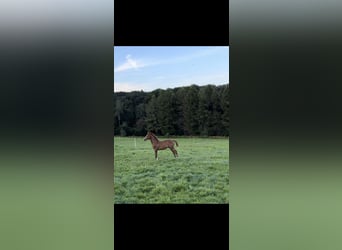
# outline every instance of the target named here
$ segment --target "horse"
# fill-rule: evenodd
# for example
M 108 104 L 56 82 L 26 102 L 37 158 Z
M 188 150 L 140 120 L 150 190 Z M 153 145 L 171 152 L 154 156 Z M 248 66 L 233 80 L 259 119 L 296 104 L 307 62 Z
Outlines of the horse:
M 178 146 L 178 144 L 176 140 L 169 140 L 159 141 L 159 140 L 156 136 L 156 135 L 151 132 L 148 132 L 144 138 L 144 141 L 149 140 L 151 141 L 152 147 L 155 153 L 155 159 L 158 160 L 158 156 L 157 154 L 158 150 L 164 150 L 168 148 L 171 150 L 175 158 L 178 157 L 178 153 L 176 149 L 175 150 L 174 145 Z

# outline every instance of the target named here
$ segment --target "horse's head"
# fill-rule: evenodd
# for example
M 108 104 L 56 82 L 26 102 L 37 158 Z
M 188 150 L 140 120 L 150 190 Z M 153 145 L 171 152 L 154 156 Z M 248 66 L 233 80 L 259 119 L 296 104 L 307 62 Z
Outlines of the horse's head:
M 149 140 L 147 139 L 151 139 L 151 132 L 147 132 L 146 136 L 144 137 L 144 141 Z

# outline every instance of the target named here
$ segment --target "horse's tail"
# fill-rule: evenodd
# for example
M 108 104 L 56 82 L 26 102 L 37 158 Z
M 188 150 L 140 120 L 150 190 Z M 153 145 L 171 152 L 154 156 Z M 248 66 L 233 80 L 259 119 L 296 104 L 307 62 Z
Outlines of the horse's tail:
M 172 140 L 176 143 L 176 146 L 179 146 L 176 140 Z

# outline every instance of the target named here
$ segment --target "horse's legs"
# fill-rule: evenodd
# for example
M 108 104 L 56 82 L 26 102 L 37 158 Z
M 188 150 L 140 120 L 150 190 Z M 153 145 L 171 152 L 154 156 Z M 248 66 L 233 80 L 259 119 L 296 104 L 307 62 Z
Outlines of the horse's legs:
M 171 150 L 174 156 L 175 158 L 176 156 L 173 148 L 170 147 L 169 149 Z
M 158 160 L 157 151 L 156 149 L 155 152 L 155 159 Z
M 178 153 L 177 152 L 173 147 L 170 147 L 171 152 L 172 151 L 175 158 L 178 157 Z

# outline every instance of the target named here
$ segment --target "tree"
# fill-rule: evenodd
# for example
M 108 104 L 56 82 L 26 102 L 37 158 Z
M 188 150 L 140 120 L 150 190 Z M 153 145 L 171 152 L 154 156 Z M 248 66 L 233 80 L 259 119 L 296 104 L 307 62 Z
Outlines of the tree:
M 226 136 L 229 136 L 229 121 L 230 123 L 229 116 L 229 84 L 225 85 L 220 99 L 221 99 L 221 108 L 223 112 L 221 116 L 222 124 L 223 128 L 223 132 L 222 134 Z
M 220 100 L 218 92 L 218 88 L 214 86 L 210 86 L 211 90 L 210 101 L 210 107 L 211 113 L 210 111 L 209 128 L 209 135 L 214 136 L 220 135 L 220 131 L 222 131 L 221 121 L 221 117 L 222 111 L 220 105 Z
M 175 117 L 175 110 L 173 104 L 173 94 L 172 90 L 169 90 L 165 91 L 161 91 L 160 94 L 157 99 L 157 118 L 159 125 L 160 130 L 162 134 L 166 135 L 175 133 L 174 121 Z
M 143 103 L 139 103 L 136 107 L 135 112 L 136 116 L 136 120 L 134 132 L 137 135 L 144 135 L 146 132 L 146 128 L 145 130 L 146 125 L 144 117 L 145 117 L 145 104 Z
M 118 129 L 120 129 L 121 125 L 121 115 L 123 112 L 123 104 L 121 100 L 120 99 L 116 99 L 115 104 L 115 109 L 114 118 L 116 118 L 118 122 L 117 125 L 118 123 Z
M 167 135 L 200 135 L 204 136 L 221 135 L 229 136 L 229 84 L 219 86 L 211 85 L 201 86 L 193 85 L 186 87 L 180 87 L 172 89 L 163 90 L 159 89 L 149 92 L 138 91 L 127 93 L 124 92 L 114 93 L 113 104 L 114 102 L 114 135 L 144 135 L 148 129 L 158 134 Z
M 146 130 L 150 131 L 159 132 L 159 127 L 157 117 L 157 99 L 155 95 L 152 95 L 151 99 L 148 102 L 146 106 L 146 120 L 145 118 L 146 124 Z
M 199 101 L 198 110 L 199 130 L 199 134 L 202 136 L 208 136 L 209 122 L 209 103 L 210 101 L 208 95 L 208 87 L 206 86 L 204 87 L 202 87 L 199 91 L 198 97 Z
M 194 85 L 190 86 L 192 87 L 187 88 L 184 100 L 183 101 L 183 105 L 184 125 L 184 134 L 189 135 L 196 135 L 198 132 L 198 119 L 197 115 L 198 107 L 198 86 Z

